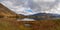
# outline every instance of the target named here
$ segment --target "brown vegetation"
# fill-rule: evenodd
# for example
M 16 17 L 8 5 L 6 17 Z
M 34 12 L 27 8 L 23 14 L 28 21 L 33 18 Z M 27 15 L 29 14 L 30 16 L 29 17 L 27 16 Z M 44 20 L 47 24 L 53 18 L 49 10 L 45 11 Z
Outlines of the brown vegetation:
M 60 30 L 60 20 L 46 20 L 34 21 L 18 21 L 14 18 L 0 18 L 0 30 Z M 25 24 L 30 24 L 32 26 L 27 26 L 29 27 L 25 26 Z

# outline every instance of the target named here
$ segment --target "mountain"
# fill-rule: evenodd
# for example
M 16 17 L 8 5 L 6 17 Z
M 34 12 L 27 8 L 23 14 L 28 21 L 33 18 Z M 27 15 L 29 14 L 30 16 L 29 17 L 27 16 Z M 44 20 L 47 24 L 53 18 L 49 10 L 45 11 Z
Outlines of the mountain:
M 16 17 L 16 13 L 12 11 L 0 3 L 0 15 L 9 16 L 14 16 L 15 15 Z
M 9 9 L 10 8 L 5 7 L 4 5 L 0 3 L 0 17 L 4 17 L 15 18 L 21 18 L 19 19 L 23 18 L 27 17 L 26 16 L 19 14 L 17 14 Z
M 15 18 L 19 19 L 18 18 L 22 19 L 25 18 L 29 18 L 37 20 L 42 20 L 51 19 L 60 18 L 60 15 L 56 14 L 44 13 L 40 13 L 32 15 L 26 16 L 19 14 L 17 14 L 6 7 L 0 3 L 0 17 L 4 16 L 5 17 Z
M 28 18 L 29 18 L 37 20 L 42 20 L 53 19 L 59 19 L 60 17 L 60 15 L 59 14 L 55 14 L 47 13 L 37 13 L 39 14 L 29 15 Z

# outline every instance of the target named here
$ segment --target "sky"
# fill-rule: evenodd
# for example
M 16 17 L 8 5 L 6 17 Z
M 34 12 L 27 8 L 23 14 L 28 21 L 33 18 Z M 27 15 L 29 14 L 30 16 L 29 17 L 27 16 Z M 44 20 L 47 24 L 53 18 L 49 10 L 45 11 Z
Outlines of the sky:
M 56 14 L 60 14 L 60 0 L 0 0 L 0 4 L 1 3 L 10 9 L 12 9 L 10 10 L 18 14 L 29 15 L 31 15 L 39 13 L 49 13 Z

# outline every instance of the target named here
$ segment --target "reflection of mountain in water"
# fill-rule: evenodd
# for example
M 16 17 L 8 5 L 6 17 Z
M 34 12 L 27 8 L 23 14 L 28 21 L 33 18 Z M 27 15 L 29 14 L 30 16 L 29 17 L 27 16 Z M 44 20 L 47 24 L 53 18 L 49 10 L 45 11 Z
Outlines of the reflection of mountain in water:
M 28 18 L 31 18 L 37 20 L 41 20 L 52 19 L 56 19 L 60 18 L 60 15 L 56 14 L 44 13 L 37 13 L 39 14 L 29 15 Z

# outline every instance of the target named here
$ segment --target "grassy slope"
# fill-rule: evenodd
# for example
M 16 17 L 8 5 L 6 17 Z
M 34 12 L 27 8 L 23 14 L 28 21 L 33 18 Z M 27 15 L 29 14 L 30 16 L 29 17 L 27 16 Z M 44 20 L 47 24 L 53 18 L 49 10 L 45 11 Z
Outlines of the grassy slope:
M 9 15 L 9 16 L 12 15 L 16 15 L 16 13 L 12 11 L 0 3 L 0 15 L 6 15 L 4 16 Z

